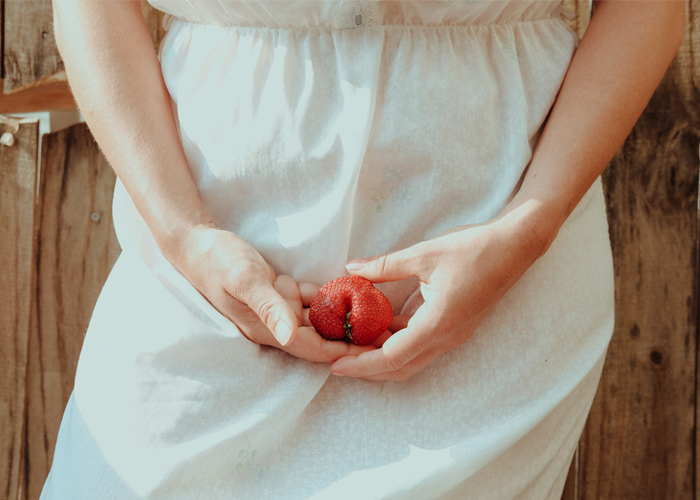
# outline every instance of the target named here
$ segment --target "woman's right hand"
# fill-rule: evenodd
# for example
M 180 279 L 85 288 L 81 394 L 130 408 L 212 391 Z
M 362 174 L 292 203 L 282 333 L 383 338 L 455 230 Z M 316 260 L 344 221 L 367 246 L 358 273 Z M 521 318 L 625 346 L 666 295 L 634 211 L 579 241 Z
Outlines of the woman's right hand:
M 236 325 L 243 335 L 253 342 L 277 347 L 297 357 L 311 361 L 331 363 L 346 355 L 356 356 L 365 351 L 372 350 L 372 346 L 361 347 L 343 342 L 326 340 L 317 333 L 308 320 L 308 310 L 304 312 L 319 289 L 318 285 L 310 283 L 298 283 L 290 276 L 276 275 L 274 270 L 250 244 L 235 234 L 218 228 L 213 225 L 201 224 L 193 227 L 179 243 L 168 259 L 216 309 Z
M 342 342 L 328 342 L 294 313 L 293 303 L 300 312 L 304 300 L 310 301 L 291 278 L 279 278 L 254 248 L 234 234 L 213 227 L 203 206 L 183 149 L 172 105 L 153 43 L 142 13 L 140 0 L 112 2 L 92 0 L 54 0 L 54 26 L 58 48 L 64 62 L 73 95 L 102 151 L 125 187 L 164 255 L 204 296 L 216 309 L 238 326 L 239 330 L 253 342 L 275 346 L 303 359 L 330 363 L 349 354 L 358 354 L 365 350 Z

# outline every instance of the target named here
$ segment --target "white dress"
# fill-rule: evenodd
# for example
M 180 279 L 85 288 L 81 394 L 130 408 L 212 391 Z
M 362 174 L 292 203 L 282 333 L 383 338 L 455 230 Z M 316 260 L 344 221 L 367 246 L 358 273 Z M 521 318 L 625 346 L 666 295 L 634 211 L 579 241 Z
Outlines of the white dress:
M 248 341 L 163 258 L 120 181 L 115 190 L 114 217 L 122 252 L 99 298 L 83 345 L 73 392 L 62 421 L 52 469 L 41 498 L 45 500 L 82 499 L 559 499 L 574 449 L 590 409 L 613 328 L 613 271 L 602 187 L 599 179 L 569 218 L 551 248 L 502 299 L 470 339 L 403 383 L 329 377 L 329 364 L 314 364 Z M 345 274 L 344 262 L 407 247 L 457 225 L 484 222 L 496 216 L 515 191 L 579 40 L 562 19 L 559 1 L 380 1 L 150 0 L 165 16 L 168 32 L 159 53 L 188 161 L 212 220 L 250 242 L 280 274 L 321 284 Z M 416 280 L 381 285 L 397 313 L 415 308 Z

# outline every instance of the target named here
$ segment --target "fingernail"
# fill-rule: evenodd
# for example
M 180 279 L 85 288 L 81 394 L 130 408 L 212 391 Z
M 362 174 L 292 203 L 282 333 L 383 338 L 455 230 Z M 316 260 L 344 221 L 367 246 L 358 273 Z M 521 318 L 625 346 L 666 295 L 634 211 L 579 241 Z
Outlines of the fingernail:
M 352 260 L 348 262 L 345 266 L 348 271 L 358 271 L 363 268 L 365 263 L 364 260 L 359 260 L 355 259 L 357 260 Z
M 340 377 L 345 377 L 346 375 L 340 372 L 335 371 L 331 371 L 331 374 Z
M 282 320 L 277 323 L 275 330 L 275 336 L 278 342 L 284 346 L 289 340 L 291 336 L 292 332 L 292 328 L 286 321 Z

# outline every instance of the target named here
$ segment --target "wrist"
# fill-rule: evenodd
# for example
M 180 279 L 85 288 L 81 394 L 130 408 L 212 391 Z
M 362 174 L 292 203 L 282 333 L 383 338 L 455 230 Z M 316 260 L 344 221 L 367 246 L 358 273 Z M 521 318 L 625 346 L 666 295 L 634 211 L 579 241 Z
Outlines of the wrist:
M 506 231 L 522 246 L 522 251 L 533 256 L 533 261 L 544 255 L 555 239 L 568 214 L 567 207 L 562 206 L 555 200 L 550 201 L 532 198 L 525 200 L 514 200 L 506 206 L 493 222 Z
M 158 229 L 152 232 L 159 248 L 166 259 L 177 268 L 180 269 L 187 254 L 187 248 L 189 243 L 201 229 L 216 227 L 211 219 L 203 208 L 194 208 L 190 210 L 184 210 L 176 214 L 172 214 L 165 220 L 158 221 L 154 226 Z

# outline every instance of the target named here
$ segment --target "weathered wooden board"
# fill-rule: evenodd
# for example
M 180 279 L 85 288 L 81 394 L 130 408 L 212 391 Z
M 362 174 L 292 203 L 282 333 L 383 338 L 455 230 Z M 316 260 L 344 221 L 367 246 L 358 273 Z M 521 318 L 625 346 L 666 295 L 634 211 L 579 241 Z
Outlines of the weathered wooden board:
M 684 47 L 678 56 L 678 65 L 684 69 L 676 74 L 679 96 L 687 106 L 687 112 L 692 122 L 686 133 L 691 139 L 690 143 L 687 147 L 689 151 L 694 147 L 698 153 L 698 136 L 700 136 L 700 7 L 696 1 L 689 1 L 687 11 L 688 25 Z M 700 436 L 697 429 L 700 424 L 699 406 L 700 402 L 700 386 L 698 382 L 700 378 L 700 365 L 696 354 L 695 379 L 696 383 L 695 410 L 694 477 L 694 490 L 696 500 L 700 494 Z M 698 256 L 695 269 L 696 283 L 694 302 L 696 323 L 700 326 L 700 204 L 699 202 L 696 235 L 696 252 Z M 696 340 L 700 335 L 700 327 L 696 327 Z M 695 345 L 696 353 L 700 350 L 700 345 Z
M 581 440 L 578 479 L 578 499 L 645 500 L 695 498 L 695 431 L 697 323 L 697 218 L 700 121 L 697 85 L 700 81 L 697 62 L 692 60 L 694 38 L 700 34 L 698 6 L 689 1 L 688 33 L 678 56 L 626 142 L 611 163 L 604 175 L 611 238 L 615 263 L 616 295 L 616 329 L 608 353 L 599 389 Z
M 4 93 L 8 94 L 40 85 L 54 84 L 65 80 L 65 68 L 57 48 L 53 27 L 53 13 L 51 0 L 4 0 L 3 62 Z M 157 50 L 165 32 L 162 27 L 163 13 L 151 7 L 146 0 L 142 0 L 142 11 Z M 45 107 L 44 109 L 58 109 L 54 107 Z M 20 112 L 12 108 L 11 112 Z
M 9 94 L 4 94 L 0 92 L 0 114 L 7 114 L 31 112 L 54 110 L 76 110 L 76 105 L 74 99 L 68 85 L 67 81 L 59 81 L 35 86 Z
M 15 143 L 13 147 L 0 146 L 0 249 L 0 303 L 2 307 L 0 320 L 0 498 L 17 499 L 22 465 L 23 442 L 22 438 L 25 412 L 25 382 L 30 324 L 30 310 L 32 283 L 32 257 L 35 238 L 34 224 L 38 147 L 38 122 L 23 123 L 15 135 Z
M 579 461 L 580 449 L 577 445 L 569 470 L 562 495 L 562 500 L 578 500 L 578 479 Z
M 97 297 L 120 251 L 112 221 L 112 196 L 116 177 L 85 124 L 79 124 L 70 128 L 44 137 L 42 147 L 41 217 L 38 235 L 37 284 L 34 313 L 37 327 L 32 330 L 27 381 L 26 468 L 22 484 L 27 499 L 34 500 L 38 498 L 50 466 L 62 415 L 73 386 L 79 353 Z
M 10 93 L 31 86 L 55 79 L 56 75 L 65 70 L 57 48 L 53 28 L 53 13 L 51 0 L 4 0 L 3 64 L 4 84 L 4 93 Z

